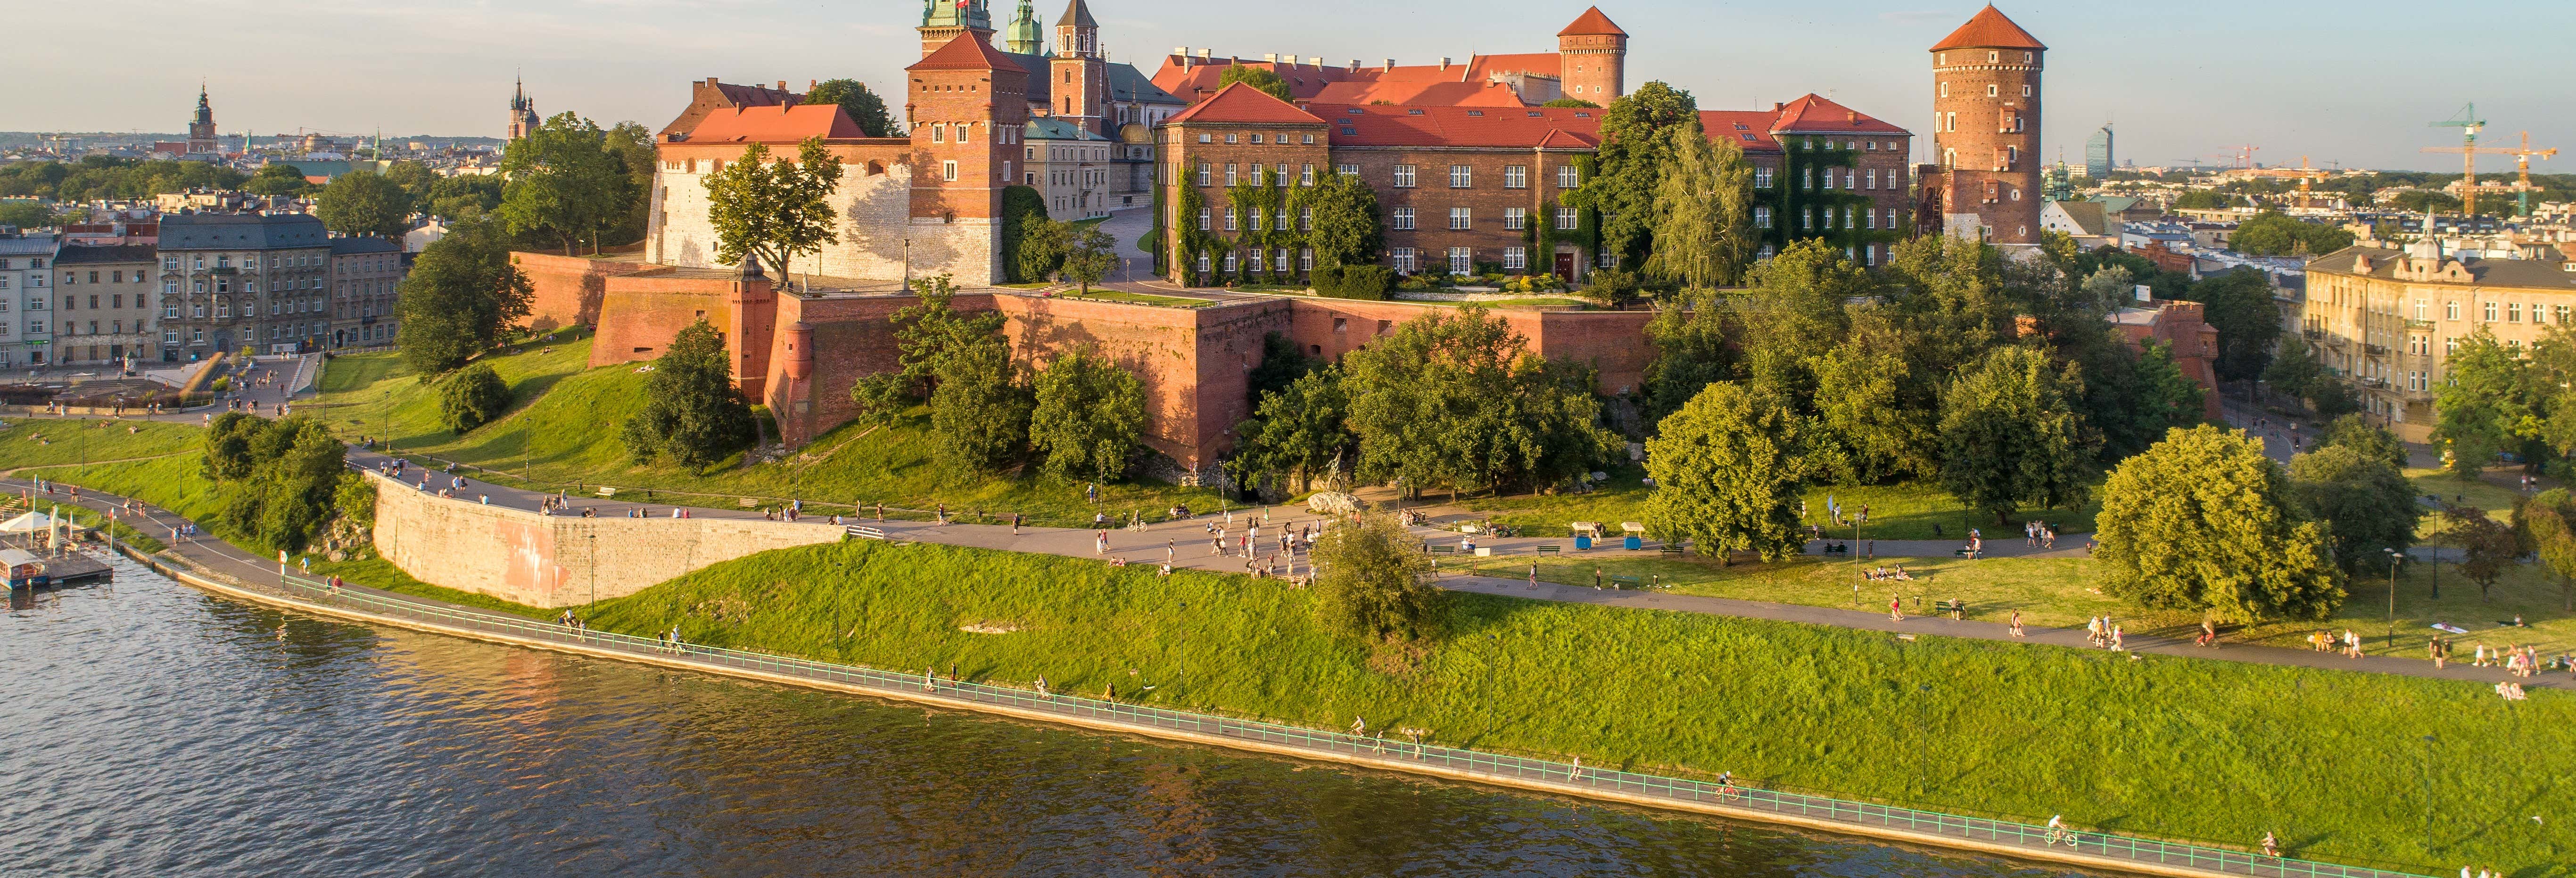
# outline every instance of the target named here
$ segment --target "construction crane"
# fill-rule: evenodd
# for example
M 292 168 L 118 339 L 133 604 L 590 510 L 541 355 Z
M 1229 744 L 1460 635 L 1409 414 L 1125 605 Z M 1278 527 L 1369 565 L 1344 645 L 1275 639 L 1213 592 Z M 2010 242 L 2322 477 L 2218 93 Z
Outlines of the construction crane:
M 2529 166 L 2531 158 L 2536 157 L 2546 160 L 2552 158 L 2558 152 L 2558 148 L 2532 149 L 2528 132 L 2524 131 L 2520 133 L 2520 147 L 2503 151 L 2516 157 L 2518 176 L 2518 182 L 2509 187 L 2492 187 L 2498 190 L 2508 190 L 2516 193 L 2518 210 L 2516 215 L 2529 216 L 2529 194 L 2540 189 L 2531 183 Z
M 2465 143 L 2460 147 L 2425 147 L 2422 151 L 2428 153 L 2456 153 L 2464 155 L 2464 176 L 2462 184 L 2463 215 L 2474 216 L 2478 184 L 2475 173 L 2475 156 L 2480 153 L 2507 154 L 2507 150 L 2489 147 L 2483 148 L 2477 146 L 2476 141 L 2486 122 L 2478 118 L 2472 101 L 2452 119 L 2427 124 L 2429 128 L 2462 128 Z
M 2241 145 L 2233 148 L 2237 151 L 2234 153 L 2235 167 L 2241 169 L 2250 169 L 2254 167 L 2253 153 L 2262 148 L 2252 145 Z

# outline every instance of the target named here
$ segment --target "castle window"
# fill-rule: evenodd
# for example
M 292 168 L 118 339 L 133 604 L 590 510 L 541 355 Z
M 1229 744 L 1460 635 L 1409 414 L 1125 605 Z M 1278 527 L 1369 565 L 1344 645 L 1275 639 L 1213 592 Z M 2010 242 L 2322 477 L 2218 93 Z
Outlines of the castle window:
M 969 132 L 971 129 L 969 125 L 962 123 L 955 125 L 955 143 L 962 145 L 967 144 L 969 140 Z
M 1225 230 L 1230 232 L 1239 230 L 1238 209 L 1230 206 L 1226 209 L 1225 218 Z
M 1998 86 L 1995 84 L 1989 84 L 1987 87 L 1987 96 L 1991 97 L 1995 97 L 1999 95 Z
M 1228 273 L 1232 273 L 1236 271 L 1238 266 L 1238 255 L 1232 252 L 1228 252 L 1224 257 L 1223 264 L 1223 270 Z
M 1203 274 L 1211 271 L 1211 266 L 1209 256 L 1205 253 L 1200 253 L 1197 258 L 1197 263 L 1196 267 L 1197 271 Z
M 2033 92 L 2033 87 L 2028 84 L 2021 85 L 2021 96 L 2027 98 L 2032 96 Z
M 1257 187 L 1266 185 L 1265 178 L 1265 165 L 1253 162 L 1250 166 L 1250 185 Z
M 1239 143 L 1239 135 L 1234 133 L 1228 133 L 1225 137 L 1225 142 L 1228 144 L 1234 144 Z
M 1265 135 L 1258 133 L 1250 134 L 1250 143 L 1254 145 L 1260 145 L 1264 143 Z
M 1773 182 L 1774 168 L 1767 165 L 1759 165 L 1754 170 L 1754 185 L 1758 188 L 1770 188 Z
M 1452 207 L 1449 211 L 1449 218 L 1448 229 L 1453 230 L 1469 230 L 1472 226 L 1472 219 L 1471 208 L 1465 207 Z
M 2507 322 L 2512 323 L 2518 323 L 2522 322 L 2522 308 L 2521 303 L 2517 302 L 2507 304 Z
M 954 160 L 943 160 L 942 165 L 942 180 L 952 182 L 958 180 L 958 163 Z
M 1468 165 L 1450 165 L 1449 170 L 1449 187 L 1455 189 L 1472 188 L 1472 168 Z
M 1864 210 L 1865 216 L 1866 227 L 1870 229 L 1878 229 L 1878 211 L 1874 208 Z
M 1949 97 L 1948 83 L 1943 81 L 1938 84 L 1938 96 L 1942 98 Z
M 1336 164 L 1336 173 L 1343 176 L 1356 176 L 1360 174 L 1360 166 L 1356 164 Z
M 1397 188 L 1411 188 L 1415 186 L 1416 180 L 1416 166 L 1408 164 L 1400 164 L 1393 167 L 1393 186 Z
M 1865 142 L 1865 151 L 1876 151 L 1878 148 L 1878 142 L 1874 141 Z
M 1505 167 L 1505 175 L 1504 184 L 1506 189 L 1522 189 L 1527 188 L 1527 167 L 1520 165 L 1513 165 Z
M 1811 189 L 1815 189 L 1815 174 L 1813 168 L 1808 168 L 1803 170 L 1802 179 L 1802 188 Z
M 944 143 L 946 136 L 946 126 L 943 124 L 933 124 L 931 127 L 931 139 L 933 143 Z
M 1397 230 L 1411 230 L 1416 228 L 1416 217 L 1415 208 L 1408 206 L 1395 207 L 1392 212 L 1390 220 L 1390 228 Z
M 1504 256 L 1504 269 L 1509 270 L 1527 270 L 1527 251 L 1525 247 L 1505 247 Z
M 1555 216 L 1554 227 L 1559 230 L 1573 230 L 1579 227 L 1579 214 L 1576 208 L 1559 206 L 1555 210 Z
M 1286 248 L 1279 248 L 1273 252 L 1273 262 L 1274 272 L 1285 273 L 1290 270 L 1291 251 Z
M 1999 61 L 1999 52 L 1989 51 L 1989 60 L 1990 63 Z
M 1563 164 L 1557 168 L 1557 184 L 1559 188 L 1565 189 L 1577 188 L 1580 184 L 1580 173 L 1578 167 L 1572 164 Z
M 1239 166 L 1234 163 L 1228 163 L 1226 166 L 1226 186 L 1231 187 L 1240 185 Z
M 1204 187 L 1211 185 L 1211 167 L 1209 163 L 1202 162 L 1197 167 L 1197 185 Z
M 1814 226 L 1814 209 L 1811 207 L 1802 209 L 1802 215 L 1801 230 L 1812 230 Z
M 1306 133 L 1301 135 L 1301 145 L 1313 145 L 1315 142 L 1315 135 L 1311 133 Z
M 1518 207 L 1507 207 L 1504 212 L 1504 226 L 1506 230 L 1518 231 L 1523 229 L 1526 224 L 1526 208 Z
M 1282 207 L 1276 214 L 1276 221 L 1273 228 L 1280 231 L 1285 231 L 1289 230 L 1291 226 L 1290 215 L 1286 208 Z
M 1772 216 L 1770 207 L 1764 206 L 1755 206 L 1753 210 L 1753 221 L 1756 228 L 1767 229 L 1771 227 Z
M 1301 166 L 1299 178 L 1299 186 L 1314 186 L 1316 181 L 1315 166 L 1310 163 Z
M 1280 186 L 1289 186 L 1290 174 L 1289 166 L 1285 162 L 1274 165 L 1274 170 L 1275 178 Z

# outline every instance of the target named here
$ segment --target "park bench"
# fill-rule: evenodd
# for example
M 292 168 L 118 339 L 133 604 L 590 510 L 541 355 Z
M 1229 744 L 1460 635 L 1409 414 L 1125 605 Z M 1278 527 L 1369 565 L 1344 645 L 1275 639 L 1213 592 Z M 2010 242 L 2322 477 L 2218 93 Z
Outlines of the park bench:
M 1640 577 L 1629 575 L 1611 575 L 1608 580 L 1616 588 L 1641 587 L 1643 582 Z
M 758 505 L 758 501 L 754 498 L 745 497 L 743 498 L 738 498 L 737 503 L 738 508 L 753 508 Z
M 1962 547 L 1953 551 L 1954 557 L 1974 559 L 1978 553 L 1972 552 L 1969 548 Z
M 1680 555 L 1685 551 L 1685 547 L 1678 543 L 1665 543 L 1660 546 L 1659 553 L 1667 555 Z
M 846 531 L 849 536 L 857 538 L 883 540 L 889 539 L 884 530 L 878 527 L 853 525 L 847 527 Z
M 616 494 L 618 489 L 610 486 L 601 486 L 596 489 L 596 495 L 605 498 L 612 497 Z
M 1936 613 L 1952 614 L 1954 618 L 1964 620 L 1966 606 L 1963 600 L 1941 600 L 1934 603 Z
M 1535 550 L 1537 554 L 1561 554 L 1561 547 L 1556 544 L 1544 544 L 1536 547 Z
M 1457 546 L 1441 545 L 1431 545 L 1426 547 L 1429 554 L 1453 554 L 1457 552 Z

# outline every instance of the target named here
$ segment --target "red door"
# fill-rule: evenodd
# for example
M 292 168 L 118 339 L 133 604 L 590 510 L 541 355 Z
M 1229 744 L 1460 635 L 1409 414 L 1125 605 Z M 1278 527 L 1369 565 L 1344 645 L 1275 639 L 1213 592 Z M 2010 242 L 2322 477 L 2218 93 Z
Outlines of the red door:
M 1571 281 L 1575 271 L 1576 262 L 1574 253 L 1569 252 L 1555 253 L 1555 274 L 1559 279 Z

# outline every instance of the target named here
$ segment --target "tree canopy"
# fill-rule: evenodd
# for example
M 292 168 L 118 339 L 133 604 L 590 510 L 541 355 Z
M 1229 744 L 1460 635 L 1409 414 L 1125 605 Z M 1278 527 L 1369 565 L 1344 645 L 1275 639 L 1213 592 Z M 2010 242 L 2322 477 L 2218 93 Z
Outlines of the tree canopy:
M 1624 266 L 1642 265 L 1652 252 L 1654 226 L 1658 217 L 1654 204 L 1676 140 L 1665 132 L 1672 129 L 1701 130 L 1694 99 L 1690 94 L 1657 80 L 1617 99 L 1601 113 L 1601 145 L 1597 153 L 1596 170 L 1579 188 L 1562 196 L 1564 204 L 1596 211 L 1600 218 L 1599 246 Z
M 1757 244 L 1752 222 L 1752 170 L 1732 137 L 1712 142 L 1695 122 L 1662 128 L 1666 165 L 1653 193 L 1652 252 L 1643 266 L 1648 274 L 1695 288 L 1708 288 L 1735 282 L 1753 259 Z
M 992 473 L 1017 465 L 1028 442 L 1033 404 L 1029 391 L 1018 380 L 1018 370 L 1005 346 L 997 343 L 962 346 L 940 358 L 933 373 L 937 384 L 930 397 L 934 459 L 955 473 Z
M 1030 418 L 1029 439 L 1043 473 L 1058 479 L 1112 481 L 1123 475 L 1141 440 L 1146 419 L 1145 396 L 1141 381 L 1130 371 L 1082 345 L 1058 356 L 1034 377 L 1034 407 Z
M 1944 488 L 1965 505 L 1993 513 L 1999 523 L 2008 523 L 2011 512 L 2023 508 L 2072 508 L 2085 499 L 2091 464 L 2080 420 L 2069 401 L 2083 390 L 2080 380 L 2050 362 L 2042 352 L 2009 345 L 1992 350 L 1952 384 L 1944 398 L 1939 434 L 1944 457 L 1939 478 Z
M 372 172 L 356 171 L 340 176 L 320 189 L 315 207 L 316 215 L 330 231 L 349 236 L 375 236 L 398 239 L 409 230 L 409 218 L 412 208 L 410 195 L 398 184 L 389 178 Z
M 855 383 L 852 398 L 864 415 L 887 418 L 909 405 L 927 399 L 942 363 L 957 352 L 976 347 L 1005 347 L 1000 334 L 1005 318 L 994 310 L 965 315 L 950 308 L 956 291 L 948 274 L 915 280 L 912 287 L 919 301 L 896 311 L 890 318 L 896 343 L 898 368 L 895 372 L 873 374 Z
M 1359 478 L 1370 481 L 1400 478 L 1411 492 L 1441 486 L 1470 492 L 1545 485 L 1564 480 L 1604 459 L 1618 440 L 1597 425 L 1600 409 L 1586 372 L 1555 365 L 1525 351 L 1524 338 L 1480 307 L 1468 306 L 1452 315 L 1434 312 L 1401 325 L 1393 333 L 1344 357 L 1352 431 L 1360 440 Z
M 741 158 L 707 175 L 703 182 L 709 196 L 709 219 L 717 238 L 716 258 L 723 263 L 738 263 L 750 256 L 779 273 L 782 283 L 790 274 L 794 257 L 820 252 L 822 245 L 837 242 L 839 215 L 828 201 L 842 174 L 841 162 L 824 147 L 819 136 L 800 142 L 797 160 L 771 159 L 766 144 L 748 145 Z
M 2424 510 L 2416 503 L 2416 492 L 2400 471 L 2382 458 L 2369 456 L 2349 445 L 2323 445 L 2293 458 L 2289 468 L 2292 492 L 2306 518 L 2324 523 L 2334 559 L 2348 574 L 2387 567 L 2390 551 L 2403 551 L 2412 545 L 2417 522 Z
M 2353 233 L 2337 227 L 2295 219 L 2277 212 L 2266 211 L 2239 224 L 2229 241 L 2229 248 L 2245 254 L 2275 256 L 2298 255 L 2323 255 L 2351 246 L 2354 240 Z
M 2214 368 L 2220 380 L 2250 381 L 2263 375 L 2271 360 L 2271 352 L 2281 333 L 2281 311 L 2272 294 L 2268 276 L 2252 268 L 2239 268 L 2194 284 L 2187 296 L 2203 303 L 2204 320 L 2219 333 L 2219 349 Z
M 1807 421 L 1790 406 L 1727 381 L 1712 384 L 1659 425 L 1656 437 L 1648 441 L 1647 471 L 1657 485 L 1647 504 L 1646 525 L 1669 545 L 1688 539 L 1695 553 L 1724 559 L 1733 551 L 1753 551 L 1766 560 L 1785 560 L 1802 552 L 1799 507 L 1808 470 L 1803 446 L 1812 439 Z
M 1371 512 L 1326 529 L 1312 550 L 1317 576 L 1316 612 L 1324 627 L 1342 636 L 1370 643 L 1407 640 L 1436 635 L 1445 595 L 1421 579 L 1428 565 L 1417 543 L 1391 513 Z
M 534 286 L 511 262 L 508 245 L 487 222 L 469 221 L 456 224 L 445 237 L 426 248 L 397 287 L 398 344 L 404 359 L 423 375 L 437 375 L 453 369 L 495 344 L 530 313 Z
M 1288 385 L 1260 397 L 1254 416 L 1238 427 L 1237 434 L 1243 437 L 1242 447 L 1226 464 L 1229 473 L 1241 484 L 1293 485 L 1291 492 L 1303 491 L 1338 465 L 1347 473 L 1357 441 L 1347 426 L 1350 404 L 1338 366 L 1328 366 L 1293 379 Z
M 450 373 L 438 382 L 440 422 L 451 432 L 461 435 L 498 418 L 507 410 L 513 399 L 511 390 L 489 363 L 476 363 Z
M 2327 528 L 2301 518 L 2289 495 L 2288 480 L 2263 451 L 2261 440 L 2210 425 L 2171 431 L 2166 439 L 2121 463 L 2104 486 L 2102 511 L 2095 517 L 2104 592 L 2152 608 L 2201 611 L 2218 620 L 2249 623 L 2273 619 L 2322 619 L 2332 614 L 2345 599 L 2341 580 L 2329 557 Z
M 343 470 L 345 447 L 323 424 L 302 416 L 273 421 L 242 412 L 229 412 L 212 419 L 204 436 L 204 472 L 214 484 L 217 523 L 253 546 L 300 553 L 331 517 L 335 496 L 344 478 L 361 478 Z
M 1294 97 L 1289 84 L 1281 75 L 1269 69 L 1240 64 L 1229 66 L 1219 75 L 1218 89 L 1237 82 L 1246 83 L 1283 101 L 1293 101 Z
M 1314 223 L 1306 239 L 1314 249 L 1318 268 L 1345 265 L 1374 265 L 1385 249 L 1383 223 L 1376 191 L 1357 176 L 1335 173 L 1320 178 L 1316 186 L 1304 190 L 1305 204 L 1314 210 Z
M 817 82 L 804 97 L 808 105 L 838 104 L 858 126 L 864 135 L 870 137 L 901 136 L 900 126 L 891 115 L 885 102 L 864 83 L 854 79 L 836 78 Z
M 574 112 L 558 114 L 509 145 L 503 156 L 501 173 L 507 184 L 497 214 L 512 234 L 555 236 L 569 256 L 582 236 L 593 236 L 616 221 L 631 198 L 631 180 L 622 160 L 609 151 L 606 132 Z
M 699 471 L 752 444 L 756 431 L 748 405 L 732 382 L 730 364 L 721 334 L 702 319 L 679 332 L 663 355 L 657 358 L 646 382 L 643 408 L 624 424 L 621 437 L 631 457 L 639 463 L 667 455 L 683 466 Z

